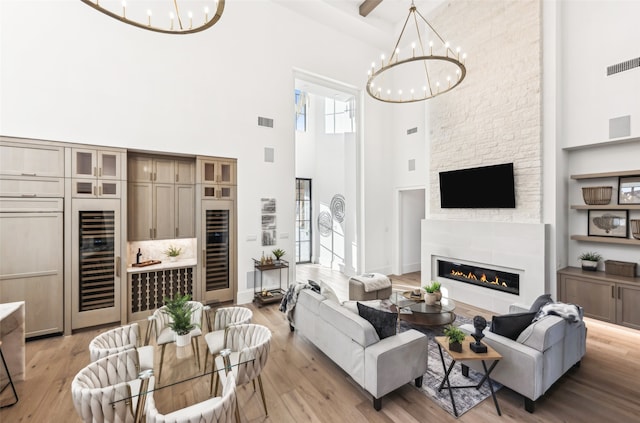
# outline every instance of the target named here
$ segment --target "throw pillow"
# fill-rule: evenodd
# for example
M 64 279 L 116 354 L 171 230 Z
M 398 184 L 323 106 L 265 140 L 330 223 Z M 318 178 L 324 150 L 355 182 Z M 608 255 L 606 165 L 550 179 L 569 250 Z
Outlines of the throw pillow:
M 517 313 L 498 316 L 493 316 L 490 331 L 513 340 L 516 340 L 522 331 L 526 329 L 532 322 L 537 313 L 535 312 L 527 312 L 523 313 Z
M 321 288 L 319 284 L 314 281 L 309 279 L 308 282 L 309 286 L 310 285 L 312 290 L 317 293 L 320 294 L 321 290 Z
M 380 339 L 395 335 L 396 334 L 397 314 L 383 311 L 359 303 L 357 303 L 359 315 L 371 323 Z
M 542 307 L 548 303 L 553 302 L 551 298 L 551 294 L 543 294 L 538 297 L 531 306 L 529 310 L 529 312 L 533 312 L 537 313 Z
M 334 290 L 328 284 L 321 280 L 320 279 L 318 283 L 320 287 L 320 294 L 322 295 L 329 300 L 337 303 L 340 304 L 340 302 Z

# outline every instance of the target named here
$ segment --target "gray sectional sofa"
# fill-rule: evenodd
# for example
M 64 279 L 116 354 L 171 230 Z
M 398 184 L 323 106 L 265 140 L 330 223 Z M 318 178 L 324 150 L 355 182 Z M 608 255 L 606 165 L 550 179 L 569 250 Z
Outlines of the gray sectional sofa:
M 381 400 L 383 396 L 405 384 L 415 380 L 416 387 L 422 385 L 422 378 L 427 369 L 428 349 L 428 340 L 425 335 L 415 330 L 411 330 L 388 337 L 381 340 L 371 323 L 345 307 L 309 289 L 302 289 L 299 294 L 293 315 L 293 326 L 297 333 L 305 337 L 346 372 L 351 376 L 353 380 L 373 396 L 373 404 L 376 411 L 381 409 Z

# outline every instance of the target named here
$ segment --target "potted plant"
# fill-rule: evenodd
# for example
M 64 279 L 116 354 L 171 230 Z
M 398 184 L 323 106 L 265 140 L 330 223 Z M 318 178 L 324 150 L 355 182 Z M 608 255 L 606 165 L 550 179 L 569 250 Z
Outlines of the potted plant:
M 425 292 L 426 290 L 425 299 L 425 303 L 428 305 L 432 305 L 436 304 L 438 300 L 438 296 L 436 292 L 440 288 L 440 284 L 437 282 L 432 282 L 428 285 L 424 286 Z
M 164 252 L 165 255 L 169 257 L 170 261 L 175 261 L 177 257 L 181 254 L 182 250 L 182 248 L 176 247 L 172 245 L 170 245 Z
M 598 266 L 598 262 L 603 258 L 599 253 L 595 252 L 586 252 L 579 255 L 579 260 L 581 260 L 581 265 L 583 270 L 596 271 Z
M 163 299 L 165 308 L 162 311 L 170 317 L 168 325 L 176 334 L 176 346 L 185 346 L 190 344 L 190 332 L 200 325 L 191 321 L 194 308 L 190 301 L 192 297 L 188 294 L 183 296 L 177 295 L 172 299 L 166 297 Z
M 276 259 L 275 264 L 279 265 L 281 257 L 283 257 L 286 253 L 285 251 L 279 248 L 272 250 L 272 254 L 274 255 Z
M 431 284 L 432 288 L 433 288 L 437 298 L 437 301 L 440 301 L 442 297 L 441 288 L 441 283 L 437 281 L 432 281 Z
M 465 339 L 466 335 L 462 330 L 455 326 L 449 325 L 444 330 L 444 335 L 448 338 L 449 344 L 449 351 L 462 352 L 462 343 Z

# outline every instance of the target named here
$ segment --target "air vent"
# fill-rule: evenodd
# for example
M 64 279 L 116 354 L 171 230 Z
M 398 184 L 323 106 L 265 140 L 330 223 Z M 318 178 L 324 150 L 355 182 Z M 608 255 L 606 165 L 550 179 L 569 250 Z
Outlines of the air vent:
M 607 76 L 626 71 L 636 68 L 640 67 L 640 57 L 633 59 L 613 65 L 607 67 Z
M 266 147 L 265 146 L 264 153 L 264 161 L 268 163 L 273 163 L 274 161 L 274 148 Z
M 410 159 L 408 162 L 408 171 L 415 171 L 415 159 Z
M 262 117 L 259 116 L 258 119 L 258 125 L 261 126 L 266 127 L 273 128 L 274 124 L 274 120 L 270 118 Z
M 631 135 L 630 126 L 630 115 L 626 115 L 621 117 L 609 119 L 609 138 L 611 139 L 615 138 L 628 137 Z
M 413 127 L 415 128 L 411 128 L 407 130 L 407 135 L 413 134 L 417 133 L 418 129 L 417 127 Z

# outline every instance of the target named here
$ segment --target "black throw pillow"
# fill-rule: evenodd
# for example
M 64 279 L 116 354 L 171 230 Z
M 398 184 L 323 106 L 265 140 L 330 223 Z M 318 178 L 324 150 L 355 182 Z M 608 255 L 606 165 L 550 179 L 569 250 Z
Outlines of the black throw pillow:
M 313 291 L 319 294 L 320 294 L 321 290 L 321 288 L 319 285 L 319 284 L 312 280 L 308 280 L 308 283 L 311 287 Z
M 517 313 L 498 316 L 493 316 L 490 331 L 513 340 L 516 340 L 522 331 L 528 327 L 532 322 L 537 313 L 535 312 L 527 312 L 523 313 Z
M 529 310 L 529 312 L 533 312 L 537 313 L 543 306 L 553 301 L 551 297 L 551 294 L 543 294 L 538 297 L 531 306 Z
M 396 333 L 397 313 L 392 313 L 376 309 L 365 305 L 358 302 L 357 304 L 359 315 L 363 318 L 370 322 L 376 331 L 380 339 L 395 335 Z

